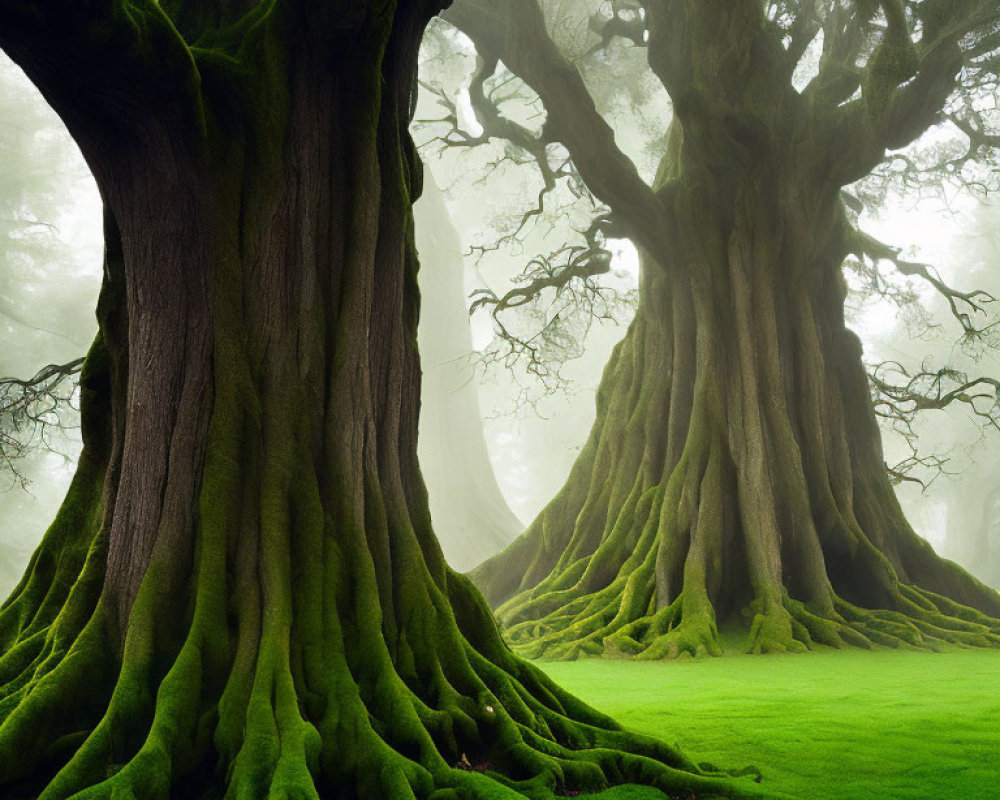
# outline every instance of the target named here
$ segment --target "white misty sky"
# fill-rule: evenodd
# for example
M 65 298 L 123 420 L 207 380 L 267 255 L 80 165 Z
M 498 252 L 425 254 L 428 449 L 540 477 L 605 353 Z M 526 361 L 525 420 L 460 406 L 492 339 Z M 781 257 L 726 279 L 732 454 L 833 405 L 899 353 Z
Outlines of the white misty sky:
M 16 265 L 21 270 L 0 280 L 0 295 L 19 311 L 17 320 L 0 313 L 0 375 L 29 376 L 48 363 L 62 363 L 85 353 L 97 329 L 94 311 L 101 278 L 103 238 L 101 228 L 101 209 L 96 187 L 82 159 L 55 113 L 48 109 L 29 80 L 0 53 L 0 105 L 10 116 L 0 122 L 13 136 L 34 136 L 36 158 L 29 164 L 0 165 L 9 174 L 36 176 L 42 185 L 48 184 L 55 194 L 51 202 L 28 196 L 25 207 L 14 211 L 19 220 L 35 219 L 44 224 L 27 230 L 44 237 L 50 257 Z M 78 430 L 52 441 L 58 452 L 37 450 L 22 467 L 32 480 L 26 491 L 11 483 L 8 476 L 0 475 L 0 535 L 4 546 L 0 552 L 0 593 L 5 596 L 10 582 L 17 578 L 19 570 L 6 559 L 26 561 L 62 499 L 74 471 L 80 447 Z M 36 112 L 45 115 L 41 121 L 33 120 Z M 16 113 L 21 107 L 26 109 L 24 117 Z M 6 260 L 5 268 L 14 269 Z

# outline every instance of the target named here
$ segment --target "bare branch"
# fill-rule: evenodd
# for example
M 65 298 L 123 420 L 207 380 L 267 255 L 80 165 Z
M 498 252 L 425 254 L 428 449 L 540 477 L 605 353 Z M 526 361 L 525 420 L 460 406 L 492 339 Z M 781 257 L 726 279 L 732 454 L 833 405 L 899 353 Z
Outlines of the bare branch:
M 491 289 L 478 289 L 470 296 L 476 298 L 470 307 L 470 314 L 481 308 L 491 307 L 494 318 L 506 309 L 519 307 L 539 297 L 544 290 L 551 288 L 559 293 L 572 282 L 578 280 L 585 283 L 595 277 L 610 272 L 611 253 L 603 247 L 598 234 L 602 220 L 596 222 L 586 234 L 587 245 L 566 245 L 551 254 L 534 256 L 520 277 L 525 283 L 498 297 Z
M 958 473 L 948 469 L 949 459 L 935 454 L 925 455 L 913 450 L 911 454 L 892 465 L 885 464 L 891 482 L 894 486 L 905 482 L 914 483 L 920 486 L 922 491 L 926 491 L 935 480 L 942 475 L 954 476 Z M 921 474 L 929 473 L 929 477 L 919 477 L 915 473 L 919 470 Z M 915 442 L 910 442 L 911 449 Z
M 963 133 L 968 137 L 970 144 L 970 155 L 982 148 L 1000 148 L 1000 133 L 991 133 L 986 130 L 980 114 L 970 113 L 967 118 L 963 118 L 956 114 L 951 114 L 946 117 Z
M 491 288 L 481 288 L 471 294 L 470 315 L 487 308 L 493 320 L 495 343 L 483 352 L 481 359 L 485 364 L 501 364 L 509 369 L 519 362 L 523 363 L 525 371 L 539 379 L 546 394 L 565 387 L 566 383 L 561 374 L 562 364 L 583 354 L 583 344 L 594 321 L 618 321 L 635 303 L 635 293 L 621 291 L 601 284 L 598 279 L 610 272 L 613 254 L 604 246 L 606 232 L 611 229 L 611 219 L 600 215 L 584 233 L 585 244 L 567 244 L 551 253 L 534 256 L 515 280 L 518 285 L 499 297 Z M 518 326 L 512 326 L 504 314 L 512 309 L 525 309 L 528 313 L 529 320 L 520 319 Z M 544 306 L 539 303 L 548 293 L 552 301 Z
M 910 277 L 917 277 L 931 285 L 948 303 L 952 314 L 962 326 L 964 339 L 971 340 L 980 338 L 987 332 L 1000 325 L 1000 321 L 995 321 L 983 327 L 978 327 L 973 320 L 974 315 L 986 313 L 985 305 L 997 301 L 994 296 L 983 290 L 960 291 L 946 284 L 932 265 L 924 263 L 904 260 L 900 255 L 901 250 L 880 241 L 866 233 L 856 230 L 856 247 L 854 252 L 860 257 L 869 259 L 876 266 L 881 262 L 890 262 L 900 274 Z
M 55 429 L 64 429 L 71 426 L 68 420 L 77 409 L 72 405 L 77 383 L 73 379 L 82 369 L 84 358 L 78 358 L 64 364 L 50 364 L 28 379 L 0 378 L 0 468 L 10 472 L 14 480 L 24 486 L 28 481 L 18 467 L 18 462 L 37 446 L 50 447 L 49 435 Z
M 640 177 L 633 163 L 616 145 L 613 131 L 597 110 L 579 72 L 560 52 L 546 31 L 544 18 L 536 0 L 510 0 L 501 4 L 485 0 L 459 0 L 442 16 L 472 40 L 483 59 L 489 62 L 500 60 L 539 96 L 547 114 L 545 130 L 547 140 L 560 143 L 567 149 L 580 175 L 593 195 L 613 210 L 621 225 L 637 245 L 652 254 L 667 252 L 668 243 L 663 224 L 664 204 Z
M 914 425 L 919 415 L 928 411 L 947 409 L 954 406 L 965 408 L 983 430 L 1000 431 L 1000 380 L 989 376 L 972 377 L 952 367 L 933 369 L 924 366 L 913 374 L 895 360 L 867 366 L 869 384 L 876 416 L 888 423 L 907 445 L 911 453 L 895 465 L 887 467 L 891 480 L 895 483 L 906 481 L 918 483 L 925 489 L 941 474 L 957 474 L 946 469 L 949 459 L 936 454 L 921 454 L 918 449 L 919 437 Z M 932 473 L 929 480 L 918 478 L 913 473 L 918 470 Z
M 924 368 L 913 374 L 897 362 L 887 361 L 874 366 L 869 373 L 869 381 L 877 393 L 876 407 L 881 416 L 911 423 L 919 412 L 930 410 L 942 410 L 954 404 L 963 404 L 986 426 L 1000 430 L 1000 380 L 988 376 L 970 377 L 965 373 L 950 367 L 933 370 Z
M 600 37 L 600 42 L 590 50 L 594 52 L 607 49 L 615 39 L 623 39 L 630 42 L 637 47 L 645 47 L 647 43 L 648 31 L 645 12 L 635 0 L 612 0 L 607 6 L 610 17 L 599 11 L 590 17 L 590 29 Z

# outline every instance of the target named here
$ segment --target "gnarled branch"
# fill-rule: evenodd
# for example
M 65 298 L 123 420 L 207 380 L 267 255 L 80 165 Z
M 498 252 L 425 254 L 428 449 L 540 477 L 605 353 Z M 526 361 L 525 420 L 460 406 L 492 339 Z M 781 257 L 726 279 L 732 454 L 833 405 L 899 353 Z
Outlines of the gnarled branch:
M 901 250 L 880 241 L 867 233 L 857 231 L 855 252 L 858 256 L 870 259 L 876 266 L 880 262 L 889 261 L 901 275 L 919 278 L 929 284 L 948 302 L 951 312 L 961 325 L 964 337 L 969 340 L 978 339 L 988 331 L 1000 325 L 1000 321 L 993 322 L 983 327 L 978 327 L 973 320 L 974 315 L 986 313 L 985 305 L 996 301 L 995 297 L 984 290 L 961 291 L 950 286 L 944 281 L 933 266 L 925 263 L 905 260 L 900 256 Z
M 584 233 L 584 244 L 567 244 L 550 253 L 535 255 L 515 281 L 518 285 L 501 295 L 488 288 L 479 288 L 471 294 L 470 315 L 488 309 L 493 321 L 495 342 L 483 352 L 481 359 L 486 364 L 500 363 L 509 368 L 521 361 L 527 373 L 539 379 L 545 392 L 552 392 L 565 384 L 561 371 L 562 364 L 582 354 L 582 344 L 594 320 L 609 320 L 617 322 L 626 306 L 634 305 L 634 294 L 602 285 L 597 279 L 611 271 L 612 253 L 605 247 L 606 235 L 613 225 L 610 217 L 601 214 Z M 526 334 L 515 330 L 504 317 L 505 312 L 537 303 L 551 289 L 552 302 L 546 310 L 536 306 Z M 582 326 L 582 332 L 573 328 Z
M 15 481 L 25 485 L 27 480 L 18 467 L 18 462 L 37 444 L 47 445 L 49 431 L 68 427 L 67 416 L 76 410 L 72 403 L 77 384 L 73 378 L 81 371 L 84 359 L 78 358 L 63 364 L 50 364 L 28 379 L 0 378 L 0 468 L 10 472 Z
M 910 454 L 891 467 L 887 465 L 890 478 L 895 484 L 904 481 L 917 483 L 925 490 L 940 474 L 956 474 L 947 468 L 949 458 L 936 454 L 927 454 L 919 452 L 919 436 L 914 426 L 919 414 L 929 411 L 947 409 L 954 406 L 966 408 L 983 430 L 1000 431 L 1000 380 L 989 376 L 971 376 L 952 367 L 933 369 L 924 366 L 912 373 L 896 361 L 886 361 L 866 368 L 876 416 L 890 424 L 908 446 Z M 927 480 L 914 475 L 918 471 L 931 473 Z
M 591 193 L 612 209 L 626 233 L 640 247 L 652 254 L 667 252 L 669 246 L 663 224 L 664 204 L 640 177 L 633 163 L 617 146 L 613 131 L 597 110 L 579 72 L 558 49 L 546 31 L 544 18 L 536 0 L 510 0 L 501 4 L 483 0 L 459 0 L 442 16 L 471 39 L 482 58 L 488 62 L 499 59 L 538 95 L 546 110 L 545 132 L 550 141 L 559 142 L 567 149 L 577 170 Z

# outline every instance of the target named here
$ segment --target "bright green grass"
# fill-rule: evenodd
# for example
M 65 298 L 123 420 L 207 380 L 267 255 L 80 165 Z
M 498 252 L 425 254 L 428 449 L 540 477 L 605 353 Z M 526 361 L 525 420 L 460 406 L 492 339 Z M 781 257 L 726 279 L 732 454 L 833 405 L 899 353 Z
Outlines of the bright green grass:
M 822 650 L 807 654 L 780 656 L 739 656 L 680 662 L 641 662 L 588 659 L 570 663 L 538 663 L 564 687 L 619 720 L 625 726 L 680 745 L 691 758 L 733 768 L 753 764 L 763 772 L 765 788 L 809 800 L 1000 800 L 1000 651 L 961 650 L 944 653 L 840 651 Z

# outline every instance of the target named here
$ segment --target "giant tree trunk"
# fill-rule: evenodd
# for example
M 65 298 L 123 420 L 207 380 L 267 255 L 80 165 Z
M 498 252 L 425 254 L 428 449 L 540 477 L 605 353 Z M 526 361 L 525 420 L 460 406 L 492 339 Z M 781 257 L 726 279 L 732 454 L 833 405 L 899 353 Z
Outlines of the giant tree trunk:
M 237 6 L 170 4 L 134 4 L 98 19 L 99 2 L 36 13 L 33 6 L 2 6 L 0 41 L 44 90 L 81 144 L 106 202 L 106 259 L 99 334 L 82 374 L 84 451 L 70 492 L 21 583 L 0 613 L 0 792 L 5 798 L 422 798 L 533 797 L 636 780 L 674 792 L 756 798 L 761 792 L 709 777 L 664 744 L 632 736 L 562 691 L 503 646 L 488 609 L 467 580 L 447 569 L 430 527 L 427 500 L 416 462 L 419 369 L 416 348 L 417 296 L 411 201 L 419 193 L 420 167 L 406 132 L 419 37 L 431 3 L 264 4 L 243 15 Z
M 1000 644 L 1000 596 L 933 552 L 909 527 L 888 480 L 857 337 L 844 326 L 842 260 L 852 245 L 836 182 L 822 180 L 823 134 L 805 125 L 804 100 L 790 89 L 752 83 L 769 80 L 765 62 L 743 91 L 686 102 L 675 98 L 675 119 L 657 186 L 673 250 L 643 256 L 638 315 L 607 366 L 597 399 L 597 421 L 564 487 L 519 540 L 472 572 L 516 649 L 531 656 L 573 658 L 581 654 L 627 653 L 649 658 L 721 652 L 718 625 L 735 618 L 748 628 L 750 652 L 801 650 L 816 642 L 834 646 Z M 732 55 L 711 51 L 693 57 L 708 70 L 725 70 Z

